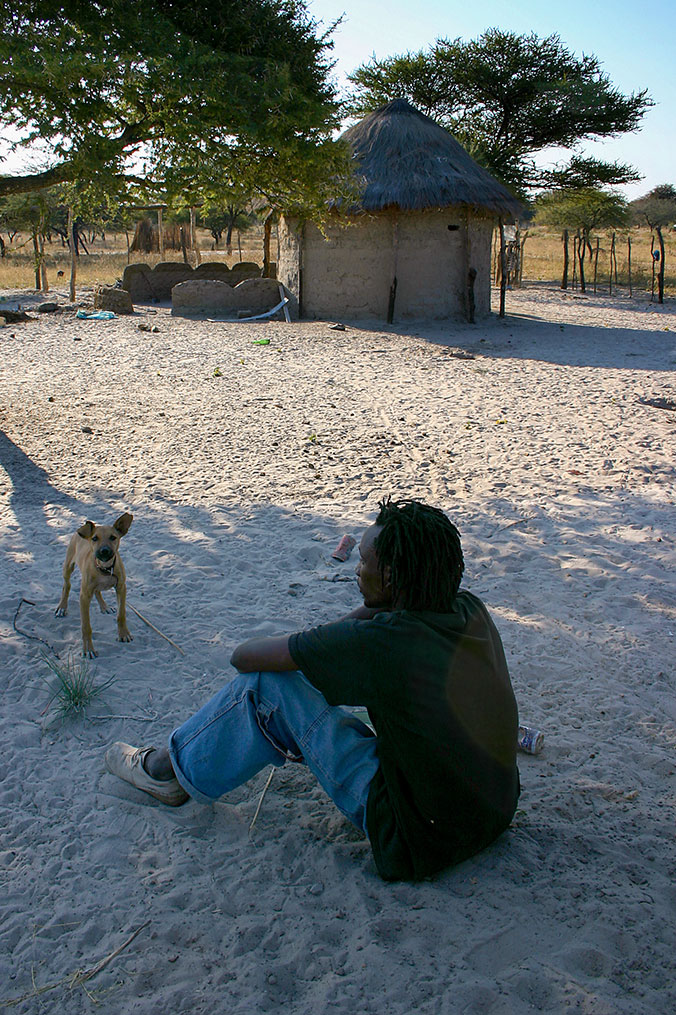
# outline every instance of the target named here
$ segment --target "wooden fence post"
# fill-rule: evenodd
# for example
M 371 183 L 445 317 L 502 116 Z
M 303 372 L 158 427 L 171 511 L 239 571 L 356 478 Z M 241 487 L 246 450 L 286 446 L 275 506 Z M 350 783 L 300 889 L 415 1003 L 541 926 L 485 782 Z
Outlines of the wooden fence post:
M 504 224 L 501 216 L 499 219 L 500 245 L 500 270 L 501 274 L 500 283 L 500 295 L 499 318 L 505 318 L 505 305 L 507 281 L 506 256 L 506 250 Z
M 76 280 L 77 262 L 73 238 L 74 220 L 73 210 L 71 206 L 68 207 L 68 221 L 67 226 L 68 242 L 70 253 L 70 300 L 72 304 L 76 299 Z M 128 256 L 129 254 L 129 242 L 127 233 L 127 238 Z

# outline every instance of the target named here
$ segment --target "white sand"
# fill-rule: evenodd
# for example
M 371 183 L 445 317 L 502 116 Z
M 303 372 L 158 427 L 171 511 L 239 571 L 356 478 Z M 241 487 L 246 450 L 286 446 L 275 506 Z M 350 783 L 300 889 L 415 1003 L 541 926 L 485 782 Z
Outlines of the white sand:
M 1 786 L 0 997 L 5 1001 L 61 981 L 60 987 L 20 1002 L 12 1011 L 162 1015 L 271 1012 L 364 1015 L 547 1012 L 659 1014 L 675 1010 L 676 704 L 674 693 L 676 606 L 675 412 L 648 406 L 640 398 L 675 398 L 676 312 L 639 299 L 582 298 L 542 285 L 508 294 L 509 318 L 474 326 L 424 325 L 332 331 L 328 323 L 207 324 L 175 319 L 162 307 L 108 323 L 76 320 L 71 310 L 0 329 L 0 652 L 2 657 Z M 245 636 L 298 629 L 334 618 L 358 604 L 352 559 L 341 565 L 329 556 L 342 533 L 360 534 L 384 493 L 425 498 L 447 510 L 462 531 L 467 565 L 465 585 L 487 600 L 503 636 L 523 721 L 545 730 L 546 748 L 539 757 L 519 756 L 523 793 L 514 825 L 492 849 L 428 883 L 387 885 L 378 880 L 367 843 L 352 830 L 302 767 L 277 770 L 254 828 L 248 831 L 268 772 L 212 807 L 163 808 L 103 772 L 103 750 L 115 739 L 157 743 L 228 678 L 230 651 Z M 17 627 L 52 645 L 63 660 L 80 647 L 76 578 L 68 618 L 55 619 L 66 542 L 82 520 L 111 521 L 125 509 L 135 518 L 123 545 L 130 602 L 185 651 L 184 657 L 131 613 L 132 644 L 118 644 L 114 620 L 92 608 L 97 680 L 115 679 L 90 719 L 47 727 L 46 646 L 14 631 L 13 618 L 23 597 Z M 83 986 L 68 987 L 70 973 L 95 966 L 149 920 L 138 936 Z

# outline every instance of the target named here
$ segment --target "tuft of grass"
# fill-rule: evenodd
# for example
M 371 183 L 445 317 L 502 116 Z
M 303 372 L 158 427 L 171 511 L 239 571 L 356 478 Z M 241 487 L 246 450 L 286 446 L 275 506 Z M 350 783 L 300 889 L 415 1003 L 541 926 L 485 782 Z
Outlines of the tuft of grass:
M 87 707 L 103 693 L 114 681 L 114 676 L 99 685 L 95 681 L 95 670 L 87 658 L 73 658 L 71 654 L 66 661 L 53 659 L 45 654 L 43 659 L 55 678 L 50 689 L 52 693 L 44 712 L 53 709 L 56 718 L 64 719 L 84 716 Z

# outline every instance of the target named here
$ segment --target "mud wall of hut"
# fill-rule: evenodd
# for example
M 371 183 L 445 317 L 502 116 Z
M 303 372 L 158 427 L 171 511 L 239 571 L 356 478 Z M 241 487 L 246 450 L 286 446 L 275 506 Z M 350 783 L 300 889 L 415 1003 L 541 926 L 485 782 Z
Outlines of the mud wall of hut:
M 283 220 L 280 226 L 279 280 L 300 298 L 302 316 L 313 318 L 387 318 L 390 287 L 395 274 L 397 279 L 394 320 L 409 318 L 466 318 L 468 306 L 468 266 L 477 270 L 474 289 L 475 315 L 480 318 L 490 312 L 490 258 L 492 227 L 490 219 L 470 214 L 463 208 L 415 212 L 385 212 L 355 216 L 346 227 L 337 219 L 328 224 L 323 234 L 314 224 Z

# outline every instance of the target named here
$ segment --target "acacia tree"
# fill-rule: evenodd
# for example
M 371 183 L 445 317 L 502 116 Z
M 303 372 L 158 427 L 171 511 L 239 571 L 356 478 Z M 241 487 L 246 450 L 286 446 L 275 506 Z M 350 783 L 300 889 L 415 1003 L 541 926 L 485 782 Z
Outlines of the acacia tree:
M 592 257 L 591 234 L 596 229 L 625 225 L 628 220 L 628 206 L 625 198 L 618 191 L 608 191 L 593 187 L 581 187 L 544 192 L 536 200 L 536 222 L 553 226 L 566 230 L 571 228 L 577 231 L 577 253 L 581 292 L 585 292 L 585 258 L 587 251 Z M 560 287 L 567 288 L 567 256 L 564 261 L 564 276 Z
M 642 176 L 632 167 L 624 164 L 603 162 L 591 157 L 585 158 L 574 155 L 567 165 L 544 171 L 541 179 L 547 188 L 537 196 L 535 203 L 538 222 L 563 229 L 564 261 L 561 288 L 566 289 L 568 284 L 569 250 L 569 228 L 576 229 L 578 241 L 576 251 L 580 272 L 581 290 L 585 291 L 584 263 L 586 251 L 592 256 L 590 237 L 591 231 L 596 228 L 626 224 L 626 202 L 618 192 L 610 188 L 639 180 Z
M 340 158 L 339 149 L 327 143 L 337 122 L 337 108 L 329 78 L 329 34 L 319 35 L 302 0 L 206 0 L 197 7 L 186 0 L 58 0 L 48 5 L 39 0 L 0 0 L 0 123 L 13 125 L 26 145 L 38 141 L 53 153 L 52 166 L 40 172 L 0 177 L 0 194 L 25 192 L 63 181 L 89 181 L 121 174 L 130 155 L 143 163 L 143 174 L 160 185 L 174 161 L 193 164 L 223 156 L 231 165 L 239 158 L 275 156 L 299 169 L 283 183 L 299 199 L 308 178 L 302 167 L 311 163 L 315 190 L 331 179 Z
M 658 301 L 661 305 L 664 301 L 665 249 L 662 227 L 673 225 L 676 221 L 676 189 L 673 185 L 665 184 L 652 189 L 647 195 L 632 202 L 630 206 L 635 221 L 647 224 L 658 238 L 659 257 L 657 277 L 658 281 Z M 655 265 L 655 260 L 653 260 L 653 272 Z
M 45 241 L 54 229 L 58 213 L 59 198 L 55 187 L 13 196 L 2 199 L 2 222 L 5 229 L 11 229 L 14 235 L 20 231 L 29 235 L 32 248 L 36 290 L 42 289 L 46 292 L 48 288 L 45 261 Z
M 542 172 L 536 167 L 534 156 L 556 146 L 573 152 L 583 140 L 617 135 L 637 128 L 644 113 L 653 103 L 645 90 L 626 96 L 613 87 L 596 56 L 575 57 L 554 34 L 542 40 L 536 34 L 521 35 L 492 28 L 473 41 L 439 39 L 428 50 L 372 61 L 359 67 L 348 77 L 355 87 L 347 102 L 347 111 L 360 116 L 397 97 L 404 97 L 455 135 L 479 163 L 520 194 L 542 184 Z

